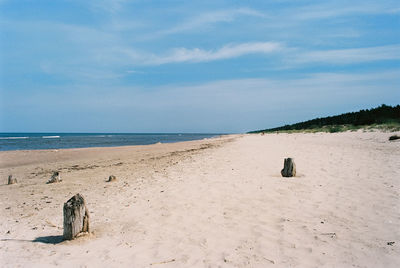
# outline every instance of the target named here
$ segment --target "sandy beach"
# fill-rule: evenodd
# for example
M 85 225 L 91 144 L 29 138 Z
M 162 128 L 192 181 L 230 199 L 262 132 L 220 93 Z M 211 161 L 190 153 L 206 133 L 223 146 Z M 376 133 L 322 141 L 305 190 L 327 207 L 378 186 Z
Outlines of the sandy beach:
M 104 148 L 0 152 L 0 262 L 2 267 L 43 267 L 50 266 L 73 267 L 400 267 L 400 141 L 389 142 L 388 138 L 392 133 L 358 131 L 342 133 L 234 135 L 205 140 L 166 144 Z M 62 241 L 63 225 L 63 203 L 78 192 L 85 197 L 90 214 L 91 233 L 70 241 Z M 281 178 L 284 157 L 294 157 L 297 167 L 297 178 Z M 46 184 L 53 171 L 59 171 L 63 182 Z M 7 177 L 11 174 L 18 180 L 17 184 L 7 185 Z M 117 181 L 105 182 L 110 175 L 116 175 Z

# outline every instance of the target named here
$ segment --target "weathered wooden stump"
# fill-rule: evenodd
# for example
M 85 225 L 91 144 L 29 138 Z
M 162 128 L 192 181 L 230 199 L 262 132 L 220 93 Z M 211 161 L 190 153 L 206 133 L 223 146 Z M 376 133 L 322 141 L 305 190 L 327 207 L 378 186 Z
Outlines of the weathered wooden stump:
M 17 179 L 12 177 L 12 175 L 9 175 L 8 180 L 8 185 L 15 184 L 17 183 Z
M 296 176 L 296 166 L 294 162 L 293 158 L 285 158 L 284 161 L 284 167 L 281 171 L 281 173 L 283 177 L 291 177 Z
M 52 183 L 61 182 L 62 180 L 59 172 L 54 172 L 53 174 L 47 183 L 50 184 L 48 183 Z
M 116 176 L 112 175 L 110 175 L 108 181 L 107 182 L 117 181 L 116 180 Z
M 84 232 L 89 232 L 89 213 L 84 200 L 83 196 L 78 193 L 70 199 L 64 204 L 63 211 L 64 218 L 63 227 L 63 238 L 67 240 L 74 239 L 79 233 Z

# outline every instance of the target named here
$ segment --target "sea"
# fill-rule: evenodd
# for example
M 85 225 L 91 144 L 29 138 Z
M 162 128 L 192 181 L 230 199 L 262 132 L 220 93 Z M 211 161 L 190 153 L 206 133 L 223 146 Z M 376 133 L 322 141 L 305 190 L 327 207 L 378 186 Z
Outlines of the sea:
M 128 146 L 126 145 L 146 145 L 158 143 L 168 143 L 205 139 L 222 135 L 218 133 L 157 133 L 0 133 L 0 151 L 21 150 L 57 149 L 74 148 L 99 147 Z

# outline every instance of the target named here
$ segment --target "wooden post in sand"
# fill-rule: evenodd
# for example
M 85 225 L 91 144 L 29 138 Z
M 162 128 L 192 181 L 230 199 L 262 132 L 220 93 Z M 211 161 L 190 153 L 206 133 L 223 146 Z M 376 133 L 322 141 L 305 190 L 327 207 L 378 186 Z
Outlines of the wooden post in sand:
M 70 199 L 65 203 L 63 209 L 64 218 L 63 229 L 64 227 L 63 234 L 63 238 L 67 240 L 74 239 L 79 233 L 84 232 L 89 232 L 89 213 L 84 200 L 83 196 L 78 193 Z
M 293 158 L 285 158 L 284 161 L 284 167 L 281 171 L 281 173 L 283 177 L 291 177 L 296 176 L 296 166 L 294 162 Z
M 60 175 L 61 174 L 57 171 L 53 173 L 53 174 L 47 183 L 47 184 L 60 182 L 62 181 Z
M 117 181 L 116 180 L 116 176 L 112 175 L 110 175 L 108 181 L 107 182 Z
M 12 175 L 9 175 L 8 180 L 8 185 L 14 184 L 17 183 L 17 179 L 12 177 Z

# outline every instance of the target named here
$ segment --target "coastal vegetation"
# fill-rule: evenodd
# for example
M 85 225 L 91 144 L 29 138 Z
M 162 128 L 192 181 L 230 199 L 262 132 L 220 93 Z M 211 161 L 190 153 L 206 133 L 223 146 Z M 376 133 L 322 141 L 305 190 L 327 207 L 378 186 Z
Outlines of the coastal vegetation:
M 400 131 L 400 105 L 394 106 L 389 106 L 384 104 L 375 108 L 346 113 L 334 116 L 319 118 L 293 124 L 267 129 L 248 132 L 251 133 L 284 132 L 288 133 L 303 132 L 331 132 L 329 133 L 348 131 L 355 131 L 359 129 L 371 130 L 378 129 L 385 131 Z

